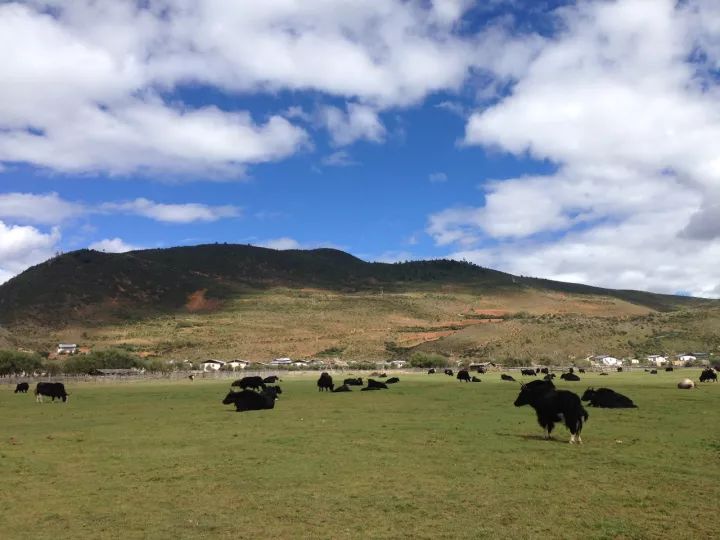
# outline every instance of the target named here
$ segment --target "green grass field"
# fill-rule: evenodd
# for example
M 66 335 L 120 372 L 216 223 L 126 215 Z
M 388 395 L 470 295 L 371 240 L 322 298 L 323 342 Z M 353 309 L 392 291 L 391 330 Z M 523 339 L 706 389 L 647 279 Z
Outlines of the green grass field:
M 588 385 L 608 386 L 633 398 L 639 410 L 588 409 L 591 415 L 583 433 L 584 446 L 569 445 L 565 427 L 556 428 L 556 440 L 543 441 L 532 408 L 513 408 L 518 385 L 500 381 L 498 373 L 483 375 L 481 384 L 465 384 L 444 375 L 402 375 L 401 382 L 385 392 L 317 393 L 313 378 L 288 376 L 282 384 L 284 392 L 273 411 L 239 413 L 221 404 L 230 380 L 68 385 L 70 402 L 35 404 L 33 395 L 14 395 L 10 386 L 0 385 L 0 537 L 8 538 L 474 538 L 709 538 L 717 535 L 720 436 L 715 415 L 720 408 L 720 384 L 706 384 L 693 392 L 674 388 L 684 372 L 649 374 L 587 375 L 580 383 L 558 382 L 557 386 L 582 392 Z M 700 370 L 687 370 L 695 380 Z

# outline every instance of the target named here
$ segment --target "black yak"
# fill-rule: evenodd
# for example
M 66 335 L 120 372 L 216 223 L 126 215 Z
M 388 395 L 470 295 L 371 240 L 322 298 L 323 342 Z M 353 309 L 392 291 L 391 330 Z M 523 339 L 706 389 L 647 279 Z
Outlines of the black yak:
M 708 368 L 703 370 L 699 378 L 700 382 L 706 382 L 710 381 L 717 382 L 717 375 L 712 368 Z
M 332 377 L 326 372 L 322 372 L 317 382 L 318 391 L 332 391 L 334 388 Z
M 14 393 L 27 393 L 29 389 L 29 385 L 27 382 L 17 383 Z
M 363 384 L 362 378 L 357 377 L 359 378 L 346 378 L 343 382 L 344 385 L 353 386 L 362 386 Z
M 581 398 L 582 401 L 589 401 L 590 406 L 602 408 L 638 408 L 631 399 L 608 388 L 597 388 L 599 389 L 588 388 L 584 393 Z
M 579 381 L 581 378 L 577 375 L 573 373 L 565 373 L 561 374 L 560 378 L 567 381 Z
M 269 384 L 273 384 L 281 380 L 278 376 L 274 375 L 273 375 L 266 377 L 263 379 L 263 383 Z
M 53 402 L 57 398 L 65 402 L 67 401 L 68 397 L 63 383 L 55 382 L 38 382 L 35 389 L 36 401 L 41 402 L 43 401 L 42 396 L 46 396 L 51 397 Z
M 388 388 L 386 384 L 386 383 L 373 380 L 374 379 L 368 379 L 367 383 L 367 387 L 362 390 L 382 389 L 386 389 Z
M 332 390 L 333 393 L 347 392 L 351 392 L 352 391 L 348 384 L 344 384 L 340 386 L 339 387 Z
M 388 379 L 387 379 L 385 383 L 388 384 L 394 384 L 400 382 L 400 379 L 397 377 L 392 377 Z
M 530 405 L 535 409 L 538 422 L 545 431 L 545 438 L 549 439 L 555 423 L 563 421 L 571 433 L 570 443 L 582 443 L 581 436 L 584 421 L 587 421 L 589 415 L 582 405 L 580 398 L 572 392 L 564 390 L 557 390 L 552 382 L 536 380 L 521 386 L 521 391 L 514 403 L 516 407 Z
M 457 379 L 460 381 L 470 382 L 471 378 L 469 372 L 464 369 L 459 371 L 457 375 Z
M 258 376 L 247 376 L 233 382 L 231 385 L 233 387 L 240 387 L 243 391 L 250 388 L 259 390 L 265 388 L 265 384 L 262 377 Z
M 234 404 L 237 412 L 256 410 L 273 409 L 275 405 L 275 401 L 280 387 L 267 387 L 258 392 L 251 390 L 243 390 L 239 392 L 230 391 L 222 401 L 223 404 Z
M 451 369 L 446 369 L 445 368 L 444 373 L 449 376 L 453 376 L 454 374 L 453 370 Z
M 501 379 L 507 381 L 515 381 L 515 380 L 512 376 L 505 374 L 501 374 Z
M 430 374 L 435 374 L 436 372 L 435 368 L 430 368 L 427 373 Z
M 533 369 L 521 369 L 521 373 L 522 375 L 531 376 L 536 376 L 537 374 L 535 370 Z
M 480 382 L 482 381 L 478 378 L 474 376 L 472 376 L 471 381 L 472 382 Z

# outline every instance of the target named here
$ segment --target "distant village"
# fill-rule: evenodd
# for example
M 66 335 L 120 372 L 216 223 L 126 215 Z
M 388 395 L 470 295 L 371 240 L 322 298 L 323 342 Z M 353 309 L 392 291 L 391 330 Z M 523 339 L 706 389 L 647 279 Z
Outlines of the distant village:
M 255 369 L 264 369 L 268 368 L 296 370 L 343 369 L 355 367 L 356 362 L 349 361 L 336 358 L 320 359 L 294 359 L 287 357 L 279 357 L 266 362 L 262 362 L 239 359 L 208 359 L 195 363 L 188 360 L 168 360 L 167 363 L 181 369 L 196 369 L 207 372 L 244 370 L 248 368 Z M 710 354 L 706 352 L 688 352 L 674 355 L 651 354 L 641 358 L 618 358 L 611 355 L 603 354 L 586 356 L 583 364 L 598 368 L 611 367 L 653 366 L 658 367 L 672 366 L 676 367 L 710 365 Z M 364 363 L 376 368 L 393 369 L 401 369 L 414 366 L 406 360 L 396 359 L 392 360 L 366 361 Z M 77 344 L 62 343 L 57 346 L 55 357 L 88 353 L 90 349 L 81 347 Z M 469 368 L 482 367 L 488 368 L 495 367 L 503 367 L 499 363 L 488 361 L 486 362 L 473 362 L 469 364 Z

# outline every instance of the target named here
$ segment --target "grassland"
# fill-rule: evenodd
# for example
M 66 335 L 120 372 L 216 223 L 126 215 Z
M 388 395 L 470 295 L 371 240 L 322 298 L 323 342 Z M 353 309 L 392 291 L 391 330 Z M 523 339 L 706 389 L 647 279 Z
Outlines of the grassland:
M 720 384 L 707 384 L 697 391 L 679 391 L 674 386 L 683 373 L 639 374 L 586 375 L 581 383 L 558 382 L 579 392 L 588 385 L 607 385 L 634 398 L 639 410 L 591 410 L 581 446 L 570 446 L 561 427 L 555 441 L 543 441 L 531 409 L 512 407 L 518 386 L 500 381 L 498 373 L 485 375 L 481 384 L 464 384 L 443 375 L 400 375 L 402 382 L 386 392 L 318 393 L 310 377 L 288 377 L 282 384 L 284 392 L 275 410 L 239 414 L 220 404 L 228 381 L 194 381 L 69 385 L 70 402 L 35 404 L 31 395 L 14 395 L 10 386 L 0 386 L 0 407 L 3 417 L 0 457 L 0 529 L 3 538 L 360 538 L 709 538 L 716 535 L 715 519 L 720 473 L 716 465 L 720 439 L 713 420 L 720 405 Z

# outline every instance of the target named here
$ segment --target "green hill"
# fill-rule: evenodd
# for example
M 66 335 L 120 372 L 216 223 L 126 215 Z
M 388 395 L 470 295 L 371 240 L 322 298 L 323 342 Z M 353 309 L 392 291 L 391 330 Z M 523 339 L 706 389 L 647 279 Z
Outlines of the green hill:
M 0 286 L 0 324 L 10 329 L 17 345 L 47 351 L 58 341 L 76 341 L 88 346 L 125 346 L 152 354 L 189 356 L 228 355 L 262 358 L 271 355 L 310 356 L 328 351 L 348 357 L 380 356 L 417 347 L 448 354 L 473 355 L 473 351 L 521 354 L 524 347 L 516 334 L 531 327 L 517 323 L 519 317 L 525 320 L 550 314 L 559 318 L 542 322 L 543 329 L 563 317 L 624 319 L 666 313 L 715 313 L 716 301 L 635 291 L 616 290 L 511 275 L 460 261 L 436 260 L 391 264 L 366 262 L 341 251 L 329 249 L 279 251 L 246 245 L 214 244 L 113 254 L 84 250 L 64 254 L 31 268 Z M 569 330 L 567 341 L 581 343 L 584 351 L 593 337 L 608 334 L 592 331 L 585 339 Z M 532 355 L 544 348 L 534 333 Z M 615 337 L 598 343 L 598 347 L 617 343 Z M 576 352 L 570 344 L 561 354 Z M 514 343 L 512 349 L 503 350 L 504 343 Z

